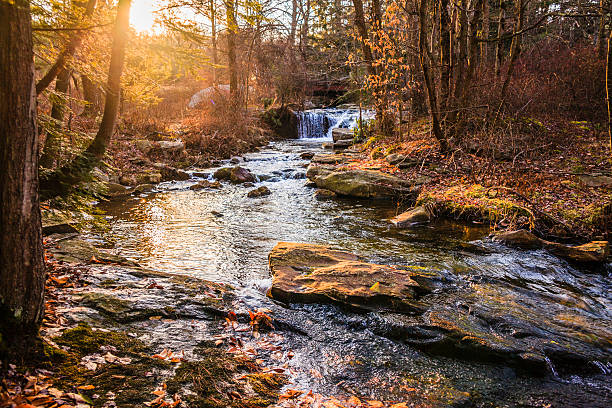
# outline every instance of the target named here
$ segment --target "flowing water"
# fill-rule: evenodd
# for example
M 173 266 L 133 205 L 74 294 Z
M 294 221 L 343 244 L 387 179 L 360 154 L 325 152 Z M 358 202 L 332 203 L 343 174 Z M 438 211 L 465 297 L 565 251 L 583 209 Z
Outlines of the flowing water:
M 288 362 L 296 383 L 290 387 L 333 395 L 357 394 L 361 397 L 423 403 L 427 406 L 612 406 L 612 391 L 609 360 L 595 359 L 588 375 L 558 372 L 550 361 L 550 373 L 538 376 L 503 363 L 486 363 L 456 355 L 444 356 L 429 354 L 380 333 L 381 315 L 374 313 L 357 314 L 332 305 L 279 305 L 264 295 L 271 284 L 266 257 L 277 242 L 286 241 L 328 244 L 359 254 L 374 262 L 417 266 L 445 271 L 470 285 L 486 284 L 516 296 L 516 303 L 530 305 L 534 319 L 552 319 L 569 314 L 577 321 L 609 328 L 612 323 L 609 271 L 589 275 L 542 251 L 515 251 L 490 242 L 487 227 L 443 222 L 408 230 L 390 230 L 384 220 L 404 209 L 403 203 L 361 201 L 349 199 L 318 201 L 313 197 L 313 190 L 305 186 L 305 171 L 308 161 L 300 158 L 301 152 L 320 151 L 321 139 L 306 139 L 278 142 L 259 152 L 246 155 L 243 165 L 264 180 L 257 183 L 268 187 L 273 194 L 259 199 L 246 198 L 247 187 L 227 184 L 220 190 L 191 191 L 187 188 L 198 180 L 161 183 L 154 192 L 125 201 L 117 201 L 104 205 L 111 226 L 105 240 L 114 242 L 114 250 L 149 268 L 231 284 L 238 289 L 239 299 L 235 307 L 251 310 L 261 307 L 269 308 L 275 316 L 290 323 L 294 329 L 282 332 L 283 344 L 296 355 Z M 550 310 L 548 299 L 555 299 L 558 310 Z M 316 135 L 321 136 L 326 128 L 322 126 Z
M 300 139 L 326 138 L 331 140 L 331 133 L 334 128 L 353 128 L 357 127 L 360 119 L 360 114 L 359 109 L 343 109 L 329 108 L 327 109 L 314 109 L 298 112 L 298 135 Z M 367 110 L 362 110 L 361 115 L 361 120 L 365 122 L 374 118 L 374 112 Z

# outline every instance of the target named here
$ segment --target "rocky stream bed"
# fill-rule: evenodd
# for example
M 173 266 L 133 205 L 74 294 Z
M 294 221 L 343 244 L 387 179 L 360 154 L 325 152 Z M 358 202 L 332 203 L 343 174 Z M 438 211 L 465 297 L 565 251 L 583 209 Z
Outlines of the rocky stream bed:
M 95 406 L 141 406 L 163 382 L 189 406 L 289 406 L 293 398 L 277 399 L 292 389 L 316 394 L 400 403 L 410 406 L 466 406 L 607 407 L 612 405 L 612 303 L 609 264 L 571 263 L 542 244 L 519 250 L 490 239 L 488 226 L 437 220 L 398 228 L 388 221 L 413 206 L 419 183 L 403 184 L 375 172 L 354 170 L 349 184 L 346 175 L 333 172 L 339 156 L 322 155 L 320 139 L 279 142 L 218 169 L 191 172 L 188 180 L 166 182 L 101 205 L 110 223 L 108 232 L 65 233 L 48 236 L 55 258 L 77 265 L 83 284 L 63 293 L 68 306 L 60 311 L 69 325 L 84 324 L 104 332 L 117 330 L 147 349 L 140 354 L 116 342 L 105 350 L 79 355 L 86 363 L 109 364 L 104 353 L 131 359 L 109 388 L 92 401 Z M 221 389 L 209 390 L 196 374 L 215 366 L 210 359 L 222 349 L 234 356 L 222 373 L 225 383 L 239 383 L 240 399 Z M 136 363 L 145 365 L 141 383 L 129 385 L 130 371 Z M 320 188 L 334 193 L 324 195 L 307 185 L 307 176 Z M 50 329 L 45 334 L 50 338 L 59 334 Z M 57 344 L 68 344 L 65 333 Z

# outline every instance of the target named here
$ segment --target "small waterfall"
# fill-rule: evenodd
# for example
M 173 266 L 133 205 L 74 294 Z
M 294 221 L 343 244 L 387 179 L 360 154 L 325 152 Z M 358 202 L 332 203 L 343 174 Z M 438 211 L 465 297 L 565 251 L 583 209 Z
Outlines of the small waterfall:
M 331 139 L 331 133 L 334 128 L 353 128 L 357 126 L 359 118 L 359 109 L 337 109 L 331 108 L 329 109 L 315 109 L 298 112 L 298 134 L 300 139 L 313 138 L 322 138 Z M 362 110 L 362 117 L 364 121 L 370 121 L 373 117 L 372 111 Z

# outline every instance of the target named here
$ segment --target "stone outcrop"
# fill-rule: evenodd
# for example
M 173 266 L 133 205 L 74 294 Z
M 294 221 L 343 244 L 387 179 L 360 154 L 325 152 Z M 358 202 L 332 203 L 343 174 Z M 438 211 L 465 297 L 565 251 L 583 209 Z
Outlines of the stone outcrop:
M 509 246 L 517 247 L 527 249 L 536 249 L 543 248 L 557 256 L 572 262 L 581 263 L 601 263 L 606 261 L 609 255 L 609 245 L 608 241 L 594 241 L 581 245 L 573 246 L 547 241 L 536 236 L 532 233 L 526 230 L 517 230 L 498 233 L 493 236 L 494 241 L 503 243 Z
M 324 246 L 281 242 L 275 246 L 269 256 L 269 264 L 273 277 L 273 283 L 269 293 L 271 297 L 285 302 L 314 303 L 337 302 L 358 308 L 373 309 L 390 307 L 396 310 L 414 310 L 417 306 L 415 294 L 424 290 L 416 281 L 412 279 L 409 272 L 390 266 L 373 264 L 362 261 L 358 256 L 342 251 L 335 250 Z
M 264 186 L 259 187 L 259 188 L 252 190 L 247 193 L 248 198 L 257 198 L 269 195 L 271 194 L 271 192 L 268 187 Z
M 329 169 L 318 167 L 308 167 L 307 176 L 316 183 L 319 188 L 333 191 L 339 195 L 348 196 L 359 198 L 373 198 L 371 199 L 384 198 L 409 197 L 415 200 L 420 188 L 416 184 L 382 172 L 373 170 L 364 170 L 328 171 Z
M 351 142 L 354 138 L 354 133 L 353 129 L 347 128 L 336 128 L 332 129 L 332 138 L 334 142 L 336 142 L 344 140 L 351 140 Z
M 560 299 L 545 292 L 532 291 L 527 294 L 524 288 L 505 284 L 497 284 L 489 279 L 465 280 L 463 276 L 419 266 L 390 266 L 365 262 L 357 255 L 319 245 L 280 242 L 269 254 L 269 265 L 274 280 L 268 295 L 286 303 L 331 303 L 378 312 L 376 318 L 368 319 L 368 329 L 380 335 L 409 344 L 432 353 L 452 356 L 463 359 L 474 359 L 528 367 L 544 373 L 553 365 L 559 369 L 574 371 L 588 369 L 597 370 L 589 361 L 610 362 L 610 328 L 602 327 L 599 320 L 584 313 L 565 298 Z
M 255 176 L 248 170 L 239 166 L 235 166 L 237 167 L 232 168 L 230 174 L 230 182 L 237 184 L 251 182 L 251 183 L 256 181 Z
M 423 223 L 427 223 L 431 220 L 432 216 L 429 210 L 424 206 L 419 206 L 410 210 L 398 215 L 394 217 L 389 220 L 391 224 L 398 228 L 404 228 L 409 227 L 415 224 Z

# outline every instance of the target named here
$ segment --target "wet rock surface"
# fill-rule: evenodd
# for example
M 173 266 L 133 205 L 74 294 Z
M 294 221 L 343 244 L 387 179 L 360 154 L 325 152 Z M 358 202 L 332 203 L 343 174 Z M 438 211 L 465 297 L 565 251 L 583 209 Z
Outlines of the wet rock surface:
M 247 193 L 247 196 L 251 198 L 257 198 L 266 196 L 271 194 L 271 192 L 269 188 L 265 186 L 261 186 L 256 189 L 252 190 Z
M 395 217 L 394 217 L 389 220 L 392 225 L 398 228 L 404 228 L 409 227 L 416 224 L 429 222 L 433 218 L 429 210 L 423 206 L 418 206 Z
M 418 194 L 419 190 L 418 186 L 412 183 L 379 171 L 369 170 L 359 170 L 333 171 L 329 173 L 320 170 L 314 175 L 312 169 L 310 170 L 311 178 L 319 188 L 330 190 L 340 195 L 362 198 L 388 198 L 409 197 L 414 200 Z
M 517 230 L 498 233 L 493 236 L 493 240 L 512 246 L 529 249 L 544 248 L 559 257 L 577 263 L 601 263 L 607 261 L 609 254 L 609 245 L 608 241 L 593 241 L 585 244 L 572 246 L 544 240 L 525 230 Z
M 483 281 L 468 282 L 451 275 L 420 267 L 383 265 L 364 262 L 356 255 L 318 245 L 281 242 L 269 254 L 269 265 L 273 278 L 269 296 L 287 303 L 339 303 L 347 306 L 381 311 L 380 320 L 374 329 L 382 335 L 399 340 L 428 351 L 460 358 L 497 362 L 501 361 L 546 372 L 551 364 L 568 371 L 598 370 L 588 362 L 596 360 L 606 364 L 612 363 L 611 344 L 612 330 L 599 326 L 597 319 L 589 319 L 573 311 L 567 304 L 545 296 L 528 297 L 516 289 Z M 555 319 L 541 319 L 543 315 L 555 316 Z

